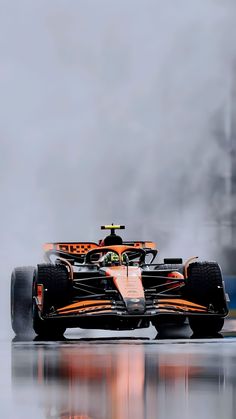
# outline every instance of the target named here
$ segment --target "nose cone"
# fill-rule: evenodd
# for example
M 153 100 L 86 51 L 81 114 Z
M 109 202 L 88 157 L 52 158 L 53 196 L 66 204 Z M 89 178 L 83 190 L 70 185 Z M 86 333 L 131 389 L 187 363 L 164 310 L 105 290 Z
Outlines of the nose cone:
M 138 314 L 136 315 L 144 314 L 144 313 L 146 309 L 145 299 L 143 298 L 124 298 L 124 300 L 127 310 L 129 314 Z
M 146 309 L 145 296 L 142 281 L 142 276 L 141 269 L 137 267 L 126 267 L 122 265 L 116 267 L 106 268 L 106 274 L 112 277 L 113 281 L 123 300 L 127 309 L 128 314 L 135 315 L 143 315 Z

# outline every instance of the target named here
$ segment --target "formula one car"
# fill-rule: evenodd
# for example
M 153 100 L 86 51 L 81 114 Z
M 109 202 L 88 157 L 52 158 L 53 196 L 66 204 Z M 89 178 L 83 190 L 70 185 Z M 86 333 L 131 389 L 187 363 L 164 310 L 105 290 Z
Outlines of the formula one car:
M 153 263 L 158 251 L 154 242 L 123 241 L 114 231 L 126 227 L 111 224 L 100 228 L 110 230 L 110 234 L 98 242 L 48 243 L 44 245 L 46 263 L 33 267 L 14 268 L 11 280 L 11 314 L 13 331 L 18 335 L 25 334 L 31 327 L 39 335 L 62 335 L 66 329 L 75 327 L 95 329 L 126 330 L 148 327 L 152 323 L 158 331 L 169 324 L 181 324 L 188 318 L 191 329 L 198 334 L 214 334 L 221 330 L 228 311 L 221 270 L 216 262 L 199 262 L 192 258 L 183 263 L 182 258 L 166 259 L 160 263 Z

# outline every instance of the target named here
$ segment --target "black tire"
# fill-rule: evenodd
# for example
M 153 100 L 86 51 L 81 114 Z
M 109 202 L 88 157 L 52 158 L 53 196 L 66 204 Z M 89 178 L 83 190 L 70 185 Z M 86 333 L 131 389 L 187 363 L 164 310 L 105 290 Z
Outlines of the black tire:
M 34 288 L 36 289 L 37 284 L 42 284 L 44 288 L 44 293 L 42 313 L 44 315 L 51 311 L 49 310 L 61 307 L 67 304 L 69 304 L 72 293 L 72 285 L 69 279 L 67 268 L 63 265 L 55 264 L 57 265 L 49 264 L 42 264 L 37 266 Z M 56 320 L 46 320 L 42 319 L 37 307 L 34 303 L 33 310 L 33 327 L 36 334 L 45 336 L 56 335 L 61 335 L 65 332 L 66 328 L 62 323 Z
M 36 334 L 37 335 L 41 337 L 51 338 L 60 337 L 65 333 L 66 329 L 65 325 L 61 324 L 63 323 L 58 323 L 56 319 L 51 321 L 42 319 L 40 316 L 38 309 L 34 301 L 33 306 L 33 328 Z
M 189 323 L 190 327 L 194 333 L 195 334 L 199 336 L 204 336 L 208 335 L 213 336 L 219 332 L 220 332 L 224 325 L 224 318 L 217 317 L 215 318 L 204 317 L 204 316 L 199 317 L 195 316 L 191 316 L 190 318 L 189 316 Z
M 190 264 L 188 268 L 188 278 L 185 292 L 186 296 L 189 300 L 212 308 L 216 312 L 223 315 L 221 317 L 212 315 L 212 317 L 203 315 L 195 316 L 189 316 L 189 324 L 194 333 L 201 334 L 214 334 L 219 332 L 222 328 L 224 324 L 224 316 L 228 313 L 224 290 L 221 270 L 218 264 L 214 262 L 196 262 Z
M 32 323 L 32 288 L 35 269 L 36 268 L 28 266 L 29 267 L 18 267 L 13 270 L 11 278 L 11 321 L 13 330 L 16 335 L 25 335 L 29 334 L 33 332 Z

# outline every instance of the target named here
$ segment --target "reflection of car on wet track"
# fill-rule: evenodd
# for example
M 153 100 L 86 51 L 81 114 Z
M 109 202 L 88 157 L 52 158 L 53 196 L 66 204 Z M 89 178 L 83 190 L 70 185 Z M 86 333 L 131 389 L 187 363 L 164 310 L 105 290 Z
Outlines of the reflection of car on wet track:
M 159 342 L 136 339 L 115 341 L 111 339 L 103 340 L 91 339 L 86 341 L 82 339 L 72 341 L 62 340 L 54 343 L 39 341 L 32 342 L 14 338 L 11 349 L 12 402 L 17 413 L 16 417 L 28 417 L 54 419 L 128 419 L 132 418 L 139 419 L 189 418 L 198 419 L 200 410 L 202 419 L 222 419 L 222 412 L 230 411 L 226 418 L 235 418 L 235 401 L 234 396 L 236 389 L 235 370 L 234 366 L 236 361 L 235 341 L 230 343 L 223 339 L 221 343 L 204 339 L 204 344 L 194 341 L 182 341 L 171 340 Z
M 44 246 L 46 262 L 35 267 L 15 268 L 12 274 L 11 285 L 11 306 L 12 326 L 15 334 L 24 334 L 32 327 L 37 335 L 62 335 L 66 328 L 74 327 L 95 329 L 128 330 L 147 327 L 152 323 L 158 330 L 171 324 L 181 324 L 187 317 L 193 331 L 199 333 L 215 333 L 221 330 L 228 311 L 220 267 L 216 262 L 199 262 L 192 258 L 183 263 L 182 259 L 165 259 L 160 263 L 154 262 L 157 252 L 155 243 L 140 241 L 124 241 L 114 231 L 125 227 L 110 225 L 101 228 L 111 230 L 110 234 L 98 243 L 88 242 L 64 243 L 49 243 Z

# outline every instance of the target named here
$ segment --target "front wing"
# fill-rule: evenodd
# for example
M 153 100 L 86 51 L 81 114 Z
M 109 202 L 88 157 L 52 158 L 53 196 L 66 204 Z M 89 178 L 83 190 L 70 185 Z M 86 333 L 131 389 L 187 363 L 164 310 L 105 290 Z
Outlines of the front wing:
M 129 314 L 123 302 L 107 300 L 93 300 L 79 301 L 53 311 L 45 316 L 45 318 L 73 318 L 109 316 L 114 316 L 122 318 L 152 318 L 161 315 L 182 315 L 186 316 L 199 315 L 204 315 L 225 317 L 228 313 L 226 312 L 216 312 L 211 306 L 211 308 L 180 298 L 162 298 L 149 303 L 146 301 L 146 308 L 144 313 Z

